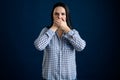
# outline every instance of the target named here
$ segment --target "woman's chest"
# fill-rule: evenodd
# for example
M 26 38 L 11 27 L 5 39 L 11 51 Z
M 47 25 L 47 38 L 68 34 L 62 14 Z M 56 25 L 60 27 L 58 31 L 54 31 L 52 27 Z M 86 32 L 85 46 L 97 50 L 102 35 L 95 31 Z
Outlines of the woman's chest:
M 72 45 L 69 41 L 68 39 L 67 41 L 67 39 L 63 37 L 59 38 L 59 37 L 55 35 L 56 36 L 52 36 L 54 37 L 50 40 L 50 42 L 46 48 L 54 50 L 73 50 L 74 49 Z

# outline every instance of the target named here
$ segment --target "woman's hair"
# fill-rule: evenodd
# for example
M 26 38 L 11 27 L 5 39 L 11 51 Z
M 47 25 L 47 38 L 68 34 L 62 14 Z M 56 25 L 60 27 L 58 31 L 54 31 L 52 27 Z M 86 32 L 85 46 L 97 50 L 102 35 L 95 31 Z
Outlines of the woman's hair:
M 61 2 L 57 2 L 53 7 L 51 14 L 51 24 L 50 28 L 52 26 L 53 22 L 53 13 L 55 8 L 61 6 L 59 7 L 63 7 L 65 9 L 66 13 L 66 21 L 68 26 L 72 29 L 71 22 L 70 18 L 69 9 L 67 5 Z

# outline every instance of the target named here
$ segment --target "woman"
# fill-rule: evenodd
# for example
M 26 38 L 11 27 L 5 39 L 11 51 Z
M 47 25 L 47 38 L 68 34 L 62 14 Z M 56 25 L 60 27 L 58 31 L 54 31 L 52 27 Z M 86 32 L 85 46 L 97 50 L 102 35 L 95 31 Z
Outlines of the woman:
M 75 54 L 75 50 L 80 51 L 82 51 L 85 47 L 86 43 L 80 36 L 77 30 L 71 28 L 69 13 L 68 7 L 63 3 L 59 2 L 58 1 L 53 7 L 51 15 L 52 21 L 52 23 L 50 27 L 44 27 L 39 36 L 35 41 L 34 44 L 37 49 L 41 51 L 42 50 L 44 50 L 44 54 L 42 67 L 42 71 L 43 79 L 48 80 L 75 80 L 76 78 L 76 67 Z

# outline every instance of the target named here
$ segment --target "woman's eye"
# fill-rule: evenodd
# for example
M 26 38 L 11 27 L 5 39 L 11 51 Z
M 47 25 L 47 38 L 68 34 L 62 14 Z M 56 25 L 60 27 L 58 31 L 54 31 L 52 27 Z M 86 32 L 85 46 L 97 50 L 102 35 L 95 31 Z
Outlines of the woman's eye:
M 55 13 L 55 15 L 59 15 L 59 13 Z
M 65 13 L 62 13 L 62 15 L 65 15 Z

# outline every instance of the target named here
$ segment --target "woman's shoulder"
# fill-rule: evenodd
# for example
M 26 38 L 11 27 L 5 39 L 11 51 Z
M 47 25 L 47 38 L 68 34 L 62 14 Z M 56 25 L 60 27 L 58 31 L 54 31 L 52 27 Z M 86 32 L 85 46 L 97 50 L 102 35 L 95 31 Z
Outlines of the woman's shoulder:
M 49 26 L 44 26 L 46 27 L 43 27 L 42 31 L 45 31 L 49 29 Z
M 70 30 L 73 30 L 71 31 L 78 32 L 78 30 L 74 28 Z
M 46 32 L 49 28 L 46 26 L 45 26 L 42 28 L 41 29 L 40 33 L 42 33 Z

